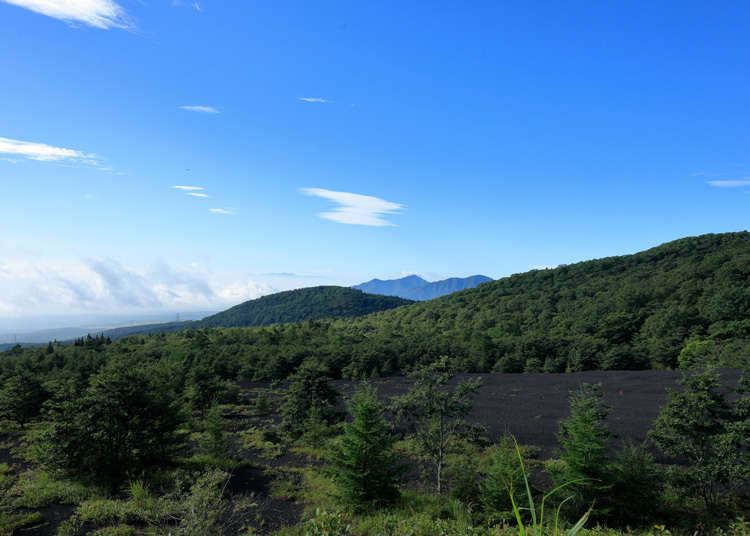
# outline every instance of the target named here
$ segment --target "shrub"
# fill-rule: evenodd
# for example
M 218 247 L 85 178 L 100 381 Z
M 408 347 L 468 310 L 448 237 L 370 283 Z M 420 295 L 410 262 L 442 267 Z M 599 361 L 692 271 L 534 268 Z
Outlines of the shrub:
M 315 514 L 312 518 L 307 521 L 304 527 L 304 536 L 347 536 L 352 534 L 351 530 L 351 526 L 347 521 L 346 517 L 341 513 L 333 513 L 316 509 Z
M 630 445 L 624 445 L 613 461 L 611 468 L 612 489 L 609 496 L 612 507 L 610 515 L 611 520 L 621 525 L 634 525 L 652 520 L 659 509 L 660 498 L 664 487 L 664 474 L 644 445 Z
M 524 491 L 524 473 L 518 459 L 513 439 L 505 435 L 494 450 L 489 468 L 486 476 L 482 481 L 480 486 L 481 492 L 481 502 L 485 511 L 490 519 L 504 521 L 514 519 L 511 497 L 520 505 Z

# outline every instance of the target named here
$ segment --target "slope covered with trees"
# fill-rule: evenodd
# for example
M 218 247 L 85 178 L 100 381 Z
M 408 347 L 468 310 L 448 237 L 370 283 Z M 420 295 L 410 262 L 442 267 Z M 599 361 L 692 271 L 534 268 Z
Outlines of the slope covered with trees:
M 130 335 L 143 335 L 159 333 L 174 333 L 186 330 L 210 327 L 245 327 L 264 326 L 276 323 L 284 323 L 331 318 L 345 318 L 362 316 L 412 303 L 412 301 L 396 297 L 367 294 L 359 290 L 346 287 L 332 286 L 318 286 L 280 292 L 244 302 L 229 309 L 196 321 L 174 322 L 124 327 L 104 331 L 105 335 L 115 339 Z
M 158 357 L 178 364 L 187 360 L 214 368 L 225 379 L 240 377 L 251 379 L 286 378 L 305 360 L 315 359 L 337 376 L 356 378 L 366 375 L 385 375 L 448 356 L 459 370 L 511 372 L 534 371 L 557 372 L 606 369 L 690 368 L 708 363 L 731 367 L 747 364 L 750 356 L 750 233 L 745 232 L 685 238 L 636 254 L 602 259 L 515 275 L 444 297 L 357 318 L 309 321 L 254 328 L 191 329 L 180 333 L 133 337 L 96 347 L 97 354 L 121 353 Z M 251 318 L 259 322 L 291 320 L 290 310 L 303 315 L 306 306 L 274 308 L 278 295 L 254 300 L 268 305 L 262 314 L 252 307 L 231 312 L 238 320 Z M 0 358 L 0 369 L 17 356 L 42 354 L 38 358 L 80 362 L 87 348 L 57 346 L 45 349 L 16 349 Z M 343 305 L 329 307 L 327 315 L 348 309 Z
M 334 286 L 316 286 L 272 294 L 248 301 L 199 321 L 199 327 L 221 327 L 264 326 L 276 323 L 283 323 L 330 318 L 342 318 L 363 316 L 371 313 L 390 309 L 411 303 L 411 301 L 396 297 L 367 294 L 356 289 Z

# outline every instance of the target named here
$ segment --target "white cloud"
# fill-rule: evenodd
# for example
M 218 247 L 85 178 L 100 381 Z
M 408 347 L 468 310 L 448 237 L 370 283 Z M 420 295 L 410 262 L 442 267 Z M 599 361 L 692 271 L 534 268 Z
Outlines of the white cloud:
M 37 13 L 61 20 L 71 24 L 80 23 L 101 29 L 118 28 L 132 28 L 133 24 L 124 9 L 114 0 L 0 0 L 10 4 L 25 8 Z
M 246 274 L 216 274 L 196 268 L 176 269 L 160 262 L 142 270 L 110 258 L 96 258 L 75 261 L 12 259 L 0 261 L 0 316 L 16 317 L 48 314 L 107 313 L 168 309 L 218 310 L 276 291 L 271 285 Z
M 305 102 L 312 103 L 326 103 L 330 102 L 330 101 L 324 98 L 314 97 L 298 97 L 298 100 Z
M 235 215 L 237 211 L 233 208 L 208 208 L 209 212 L 214 213 L 225 215 Z
M 734 187 L 743 187 L 750 186 L 750 179 L 744 179 L 740 180 L 714 180 L 708 181 L 708 184 L 715 187 L 733 188 Z
M 96 155 L 84 153 L 80 151 L 72 149 L 52 146 L 47 144 L 17 140 L 0 137 L 0 154 L 20 156 L 30 159 L 40 161 L 77 161 L 97 165 Z
M 203 113 L 216 114 L 220 113 L 218 109 L 214 108 L 213 106 L 197 105 L 185 105 L 180 107 L 180 109 L 193 112 Z
M 188 192 L 187 195 L 202 198 L 206 198 L 210 197 L 208 195 L 204 193 L 194 192 Z
M 194 2 L 193 1 L 192 6 L 195 10 L 199 12 L 202 11 L 202 10 L 198 2 Z
M 383 215 L 400 213 L 405 206 L 375 197 L 351 193 L 334 191 L 318 188 L 302 188 L 301 192 L 308 195 L 315 196 L 330 200 L 339 205 L 330 212 L 324 212 L 317 214 L 322 218 L 331 220 L 339 223 L 370 226 L 394 226 L 394 224 L 384 219 Z
M 184 191 L 201 191 L 205 189 L 204 187 L 198 186 L 175 185 L 174 185 L 171 189 L 176 189 Z

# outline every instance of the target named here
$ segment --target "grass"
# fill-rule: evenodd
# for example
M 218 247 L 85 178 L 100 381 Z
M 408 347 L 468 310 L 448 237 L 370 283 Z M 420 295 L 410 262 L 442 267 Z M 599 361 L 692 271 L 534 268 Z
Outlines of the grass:
M 282 444 L 269 440 L 267 434 L 254 426 L 242 431 L 237 434 L 240 444 L 244 448 L 254 448 L 260 450 L 264 458 L 279 458 L 284 450 Z
M 44 521 L 44 519 L 39 512 L 8 514 L 0 512 L 0 536 L 13 536 L 18 529 L 35 525 Z
M 54 503 L 76 505 L 89 498 L 98 495 L 97 490 L 79 483 L 63 479 L 58 479 L 49 473 L 39 470 L 25 471 L 20 475 L 17 482 L 9 490 L 9 495 L 16 497 L 12 502 L 15 508 L 40 508 Z

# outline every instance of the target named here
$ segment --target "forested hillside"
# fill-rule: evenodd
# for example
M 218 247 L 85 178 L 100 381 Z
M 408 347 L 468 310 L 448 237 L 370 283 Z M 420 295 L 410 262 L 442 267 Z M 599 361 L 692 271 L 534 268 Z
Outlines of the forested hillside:
M 367 294 L 351 288 L 334 286 L 316 286 L 271 294 L 266 296 L 244 302 L 229 309 L 196 321 L 174 322 L 126 327 L 107 330 L 103 333 L 110 338 L 120 338 L 125 336 L 138 334 L 173 333 L 186 330 L 210 327 L 244 327 L 265 326 L 276 323 L 284 323 L 331 318 L 346 318 L 364 316 L 374 312 L 386 310 L 413 303 L 409 300 L 396 297 Z
M 448 296 L 354 319 L 312 321 L 256 328 L 202 329 L 173 334 L 132 337 L 97 347 L 95 361 L 112 352 L 163 358 L 172 363 L 204 361 L 226 378 L 239 377 L 259 379 L 285 378 L 305 360 L 318 359 L 336 375 L 353 378 L 390 373 L 447 355 L 464 371 L 575 371 L 599 369 L 634 369 L 690 367 L 708 362 L 733 367 L 748 362 L 750 354 L 750 233 L 742 232 L 681 239 L 634 255 L 613 257 L 515 275 Z M 38 355 L 35 359 L 79 363 L 86 352 L 86 346 L 56 347 L 46 349 L 19 349 L 3 355 L 0 365 L 13 361 L 12 355 Z M 253 309 L 231 312 L 239 319 L 251 318 L 261 322 L 289 319 L 274 308 L 274 295 L 257 301 L 269 304 L 264 317 Z
M 330 318 L 342 318 L 363 316 L 374 312 L 387 310 L 411 303 L 411 301 L 396 297 L 367 294 L 361 291 L 345 287 L 331 286 L 319 286 L 276 293 L 243 303 L 199 321 L 199 327 L 223 327 L 264 326 L 276 323 L 283 323 Z

